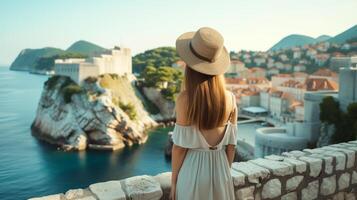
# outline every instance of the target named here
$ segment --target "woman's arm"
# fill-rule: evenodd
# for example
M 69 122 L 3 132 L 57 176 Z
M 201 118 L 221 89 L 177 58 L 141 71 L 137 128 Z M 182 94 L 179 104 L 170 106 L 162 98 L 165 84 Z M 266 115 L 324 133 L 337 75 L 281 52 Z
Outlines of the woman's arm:
M 183 148 L 174 144 L 172 148 L 172 159 L 171 163 L 172 167 L 172 174 L 171 185 L 176 185 L 178 174 L 181 167 L 183 163 L 184 159 L 186 155 L 187 149 L 185 148 Z
M 178 173 L 182 165 L 186 155 L 187 149 L 173 144 L 172 151 L 172 158 L 171 162 L 172 168 L 172 179 L 171 181 L 172 185 L 176 185 Z M 186 101 L 187 103 L 186 93 L 182 92 L 178 95 L 176 102 L 175 108 L 176 118 L 176 123 L 182 125 L 186 125 L 187 123 L 187 119 L 185 114 L 186 106 L 187 106 Z
M 226 153 L 230 168 L 234 160 L 235 154 L 235 149 L 236 145 L 230 144 L 229 143 L 226 147 Z M 233 111 L 231 121 L 232 124 L 237 124 L 238 112 L 238 111 L 235 99 L 233 99 L 232 103 Z
M 229 166 L 230 168 L 234 160 L 235 152 L 235 146 L 237 145 L 228 144 L 226 147 L 226 151 L 225 149 L 227 157 L 229 164 Z

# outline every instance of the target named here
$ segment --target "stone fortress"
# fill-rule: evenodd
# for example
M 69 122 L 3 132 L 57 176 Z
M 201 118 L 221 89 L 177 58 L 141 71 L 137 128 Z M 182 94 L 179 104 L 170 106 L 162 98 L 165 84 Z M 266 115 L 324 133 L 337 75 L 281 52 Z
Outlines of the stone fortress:
M 107 73 L 111 73 L 121 75 L 132 74 L 132 61 L 131 50 L 128 48 L 124 48 L 114 47 L 110 52 L 96 56 L 85 59 L 72 58 L 68 59 L 55 59 L 55 74 L 58 75 L 68 76 L 74 81 L 79 84 L 83 80 L 91 76 L 96 76 Z

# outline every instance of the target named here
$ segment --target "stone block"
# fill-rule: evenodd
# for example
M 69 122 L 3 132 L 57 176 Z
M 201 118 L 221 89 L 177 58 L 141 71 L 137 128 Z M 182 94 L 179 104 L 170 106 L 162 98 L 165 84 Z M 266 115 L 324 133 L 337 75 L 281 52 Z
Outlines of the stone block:
M 344 193 L 342 192 L 340 192 L 338 193 L 332 196 L 334 197 L 331 199 L 336 200 L 344 200 Z
M 320 172 L 321 174 L 322 166 L 322 159 L 315 158 L 311 157 L 307 157 L 303 156 L 304 157 L 300 157 L 299 159 L 305 161 L 309 163 L 310 172 L 310 176 L 315 178 L 315 177 L 319 176 Z
M 301 151 L 291 151 L 289 152 L 283 152 L 281 155 L 288 157 L 298 157 L 305 156 L 306 154 L 305 152 Z
M 352 184 L 357 184 L 357 171 L 353 171 L 352 174 L 352 182 L 351 180 Z
M 296 192 L 293 192 L 289 193 L 285 195 L 284 194 L 281 198 L 281 200 L 297 200 L 298 199 L 297 196 Z
M 248 181 L 251 183 L 255 184 L 259 184 L 264 180 L 269 178 L 270 177 L 270 173 L 268 169 L 258 166 L 250 162 L 236 162 L 232 164 L 232 168 L 237 171 L 241 172 L 248 175 Z
M 275 198 L 281 195 L 281 189 L 282 191 L 281 184 L 281 183 L 279 179 L 273 179 L 264 184 L 262 191 L 262 198 L 265 199 L 271 198 Z
M 318 148 L 314 149 L 304 149 L 303 152 L 306 152 L 312 154 L 319 154 L 324 152 L 322 149 Z
M 252 186 L 248 187 L 242 188 L 236 191 L 235 196 L 236 194 L 236 199 L 241 200 L 247 200 L 251 199 L 253 200 L 254 198 L 254 188 L 255 190 L 254 186 Z
M 245 174 L 244 174 L 233 169 L 229 170 L 231 171 L 231 175 L 233 180 L 233 183 L 235 187 L 241 186 L 245 184 L 245 176 L 246 178 Z
M 324 148 L 325 149 L 333 151 L 339 151 L 345 153 L 347 156 L 347 162 L 346 167 L 348 168 L 352 168 L 354 166 L 355 160 L 355 151 L 349 149 L 343 148 L 333 147 L 329 146 Z
M 255 164 L 271 170 L 274 175 L 278 176 L 282 176 L 289 175 L 293 174 L 293 165 L 290 164 L 282 161 L 277 161 L 260 158 L 253 160 L 247 162 L 251 162 Z
M 65 194 L 65 198 L 68 200 L 76 199 L 87 198 L 87 197 L 90 198 L 92 194 L 88 189 L 70 189 L 72 190 L 68 190 Z
M 113 200 L 124 200 L 126 199 L 125 194 L 122 188 L 120 181 L 107 181 L 109 182 L 104 182 L 93 184 L 89 186 L 90 191 L 94 194 L 100 199 Z
M 128 178 L 123 180 L 123 184 L 125 185 L 125 189 L 130 199 L 135 200 L 158 200 L 162 197 L 163 193 L 162 189 L 161 191 L 160 183 L 157 181 L 151 176 L 145 175 L 141 175 L 143 176 L 136 176 Z
M 307 200 L 312 200 L 317 199 L 319 190 L 319 184 L 318 180 L 317 180 L 310 182 L 307 186 L 307 187 L 301 190 L 301 195 L 302 199 Z
M 296 189 L 300 184 L 302 181 L 304 177 L 305 176 L 297 175 L 299 176 L 295 176 L 288 179 L 286 183 L 286 190 L 289 192 L 295 190 L 296 190 Z
M 283 161 L 287 163 L 292 164 L 294 167 L 296 172 L 298 173 L 302 173 L 306 172 L 306 166 L 307 166 L 306 162 L 301 161 L 296 159 L 292 157 L 286 157 L 274 155 L 269 155 L 271 156 L 266 156 L 265 158 L 270 160 Z
M 74 200 L 98 200 L 93 196 L 84 196 L 86 197 L 81 197 Z
M 340 191 L 349 187 L 350 181 L 351 176 L 350 175 L 347 171 L 346 173 L 341 174 L 339 178 L 338 179 L 338 190 Z
M 28 200 L 62 200 L 64 199 L 64 195 L 61 193 L 62 194 L 58 194 L 50 195 L 42 197 L 35 198 L 31 198 Z
M 342 153 L 337 151 L 331 151 L 327 149 L 327 151 L 323 153 L 325 154 L 323 155 L 327 155 L 335 157 L 336 163 L 335 169 L 338 170 L 344 170 L 346 165 L 346 158 L 345 154 Z
M 334 176 L 327 177 L 322 179 L 321 188 L 320 186 L 320 191 L 321 195 L 328 196 L 326 195 L 330 195 L 334 193 L 335 193 L 336 189 L 336 175 L 332 175 Z
M 356 194 L 351 192 L 351 193 L 346 192 L 344 198 L 346 200 L 356 200 L 357 199 L 357 195 Z
M 308 157 L 312 157 L 319 158 L 323 159 L 323 160 L 325 164 L 324 172 L 329 175 L 333 173 L 334 167 L 333 163 L 334 157 L 328 155 L 318 154 L 312 154 Z
M 163 172 L 165 173 L 161 173 L 155 176 L 154 177 L 155 180 L 158 181 L 163 192 L 163 196 L 162 199 L 168 199 L 170 197 L 171 187 L 171 179 L 172 173 L 170 172 Z

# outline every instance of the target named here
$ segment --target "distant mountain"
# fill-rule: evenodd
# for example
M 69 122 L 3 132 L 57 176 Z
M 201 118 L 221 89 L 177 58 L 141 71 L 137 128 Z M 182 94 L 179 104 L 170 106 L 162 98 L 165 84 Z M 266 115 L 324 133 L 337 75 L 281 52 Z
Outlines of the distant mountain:
M 86 55 L 92 55 L 104 53 L 104 52 L 108 50 L 104 48 L 90 42 L 82 40 L 79 40 L 71 45 L 66 51 L 69 52 L 78 53 Z
M 326 35 L 322 35 L 314 39 L 314 38 L 308 36 L 295 34 L 290 35 L 286 37 L 285 37 L 268 50 L 273 51 L 277 50 L 286 49 L 298 46 L 303 46 L 303 45 L 316 43 L 326 41 L 334 43 L 341 43 L 345 42 L 350 39 L 355 38 L 357 38 L 357 25 L 354 25 L 354 26 L 347 30 L 333 37 Z
M 326 41 L 332 38 L 331 36 L 326 35 L 322 35 L 316 38 L 315 39 L 316 42 L 321 42 Z
M 357 38 L 357 25 L 354 25 L 354 26 L 343 32 L 328 40 L 329 42 L 338 43 L 342 43 L 348 40 L 353 38 Z
M 296 34 L 292 34 L 282 39 L 272 47 L 268 50 L 271 51 L 273 51 L 282 49 L 291 48 L 297 46 L 302 46 L 306 44 L 310 44 L 315 42 L 315 39 L 311 37 L 303 35 Z
M 25 49 L 20 52 L 20 53 L 13 62 L 10 67 L 11 70 L 28 71 L 29 71 L 34 68 L 37 60 L 42 57 L 49 57 L 51 56 L 63 54 L 65 51 L 61 49 L 49 47 L 45 47 L 47 48 L 35 49 Z
M 81 54 L 84 56 L 91 56 L 97 54 L 103 53 L 108 50 L 104 48 L 92 43 L 82 40 L 81 40 L 72 44 L 67 50 L 63 50 L 58 48 L 49 47 L 38 49 L 26 49 L 22 50 L 11 65 L 10 68 L 11 70 L 28 71 L 34 70 L 37 61 L 41 58 L 45 57 L 49 57 L 57 55 L 62 55 L 70 53 L 77 54 Z

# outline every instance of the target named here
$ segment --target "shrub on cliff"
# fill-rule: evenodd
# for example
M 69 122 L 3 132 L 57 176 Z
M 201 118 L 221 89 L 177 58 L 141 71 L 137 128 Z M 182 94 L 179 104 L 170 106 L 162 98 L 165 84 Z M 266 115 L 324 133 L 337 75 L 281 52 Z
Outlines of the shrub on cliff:
M 135 106 L 131 103 L 126 104 L 122 102 L 119 101 L 118 104 L 121 109 L 128 115 L 131 120 L 135 120 L 137 116 L 136 109 L 135 111 Z
M 63 100 L 64 98 L 65 103 L 69 103 L 71 102 L 71 98 L 73 94 L 78 94 L 82 92 L 82 90 L 80 86 L 76 84 L 70 84 L 66 86 L 65 86 L 62 91 L 63 95 Z
M 97 82 L 98 78 L 93 76 L 90 76 L 85 79 L 83 80 L 87 83 L 93 83 Z
M 56 85 L 58 81 L 61 76 L 57 75 L 55 75 L 49 78 L 48 79 L 45 83 L 44 83 L 47 88 L 51 90 L 52 89 L 53 89 L 55 85 Z

